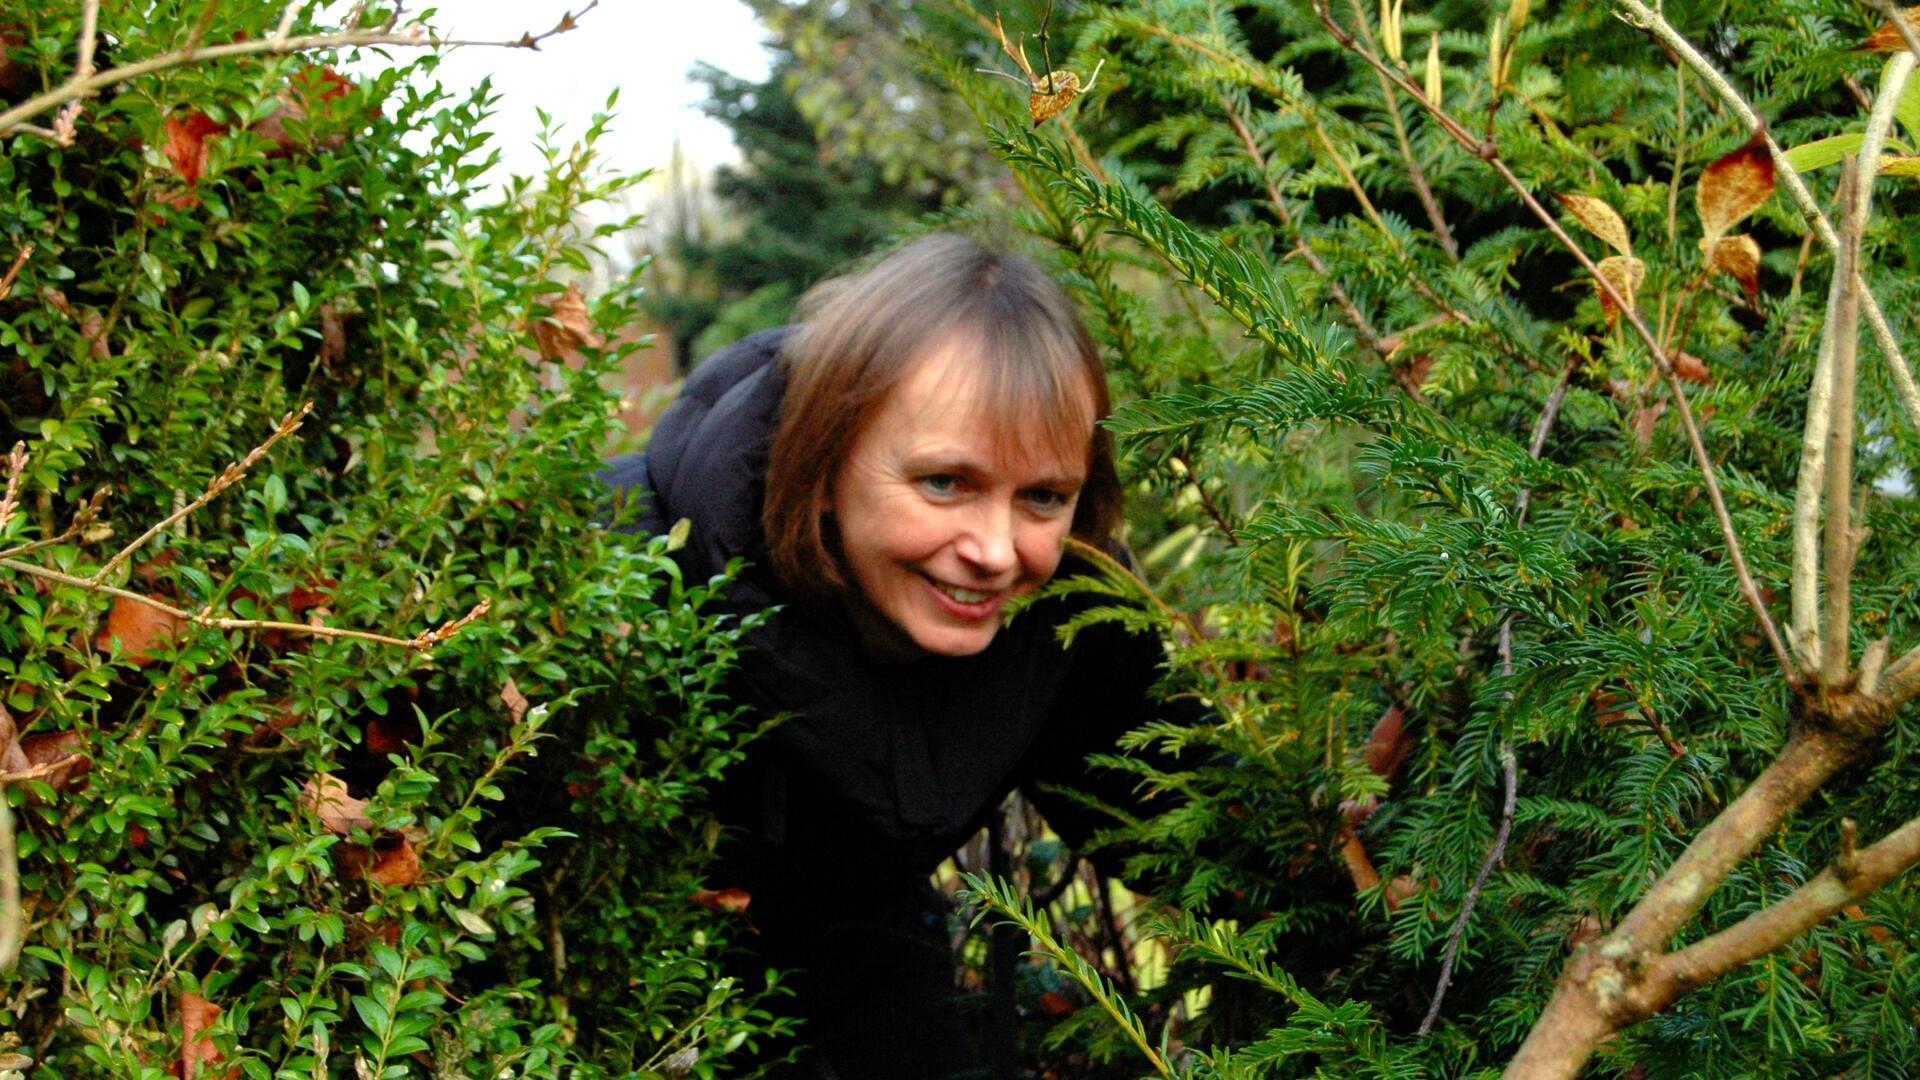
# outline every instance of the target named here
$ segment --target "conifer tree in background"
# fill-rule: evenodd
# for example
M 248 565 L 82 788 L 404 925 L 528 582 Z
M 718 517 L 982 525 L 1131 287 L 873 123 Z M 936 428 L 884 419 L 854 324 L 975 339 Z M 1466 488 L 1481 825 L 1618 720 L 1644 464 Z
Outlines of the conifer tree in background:
M 785 323 L 800 294 L 924 214 L 942 206 L 942 191 L 929 185 L 891 182 L 875 162 L 861 155 L 830 152 L 798 109 L 791 90 L 797 68 L 791 53 L 777 47 L 773 70 L 765 81 L 751 82 L 707 65 L 698 66 L 694 77 L 709 87 L 705 110 L 730 128 L 742 162 L 717 168 L 712 190 L 720 203 L 721 223 L 714 236 L 668 233 L 645 306 L 675 342 L 684 363 L 692 363 L 752 332 Z

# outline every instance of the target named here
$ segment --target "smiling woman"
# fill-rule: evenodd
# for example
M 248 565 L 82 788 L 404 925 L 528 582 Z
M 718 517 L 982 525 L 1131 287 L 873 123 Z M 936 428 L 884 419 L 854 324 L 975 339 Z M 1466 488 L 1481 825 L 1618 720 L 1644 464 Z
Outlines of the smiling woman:
M 737 836 L 713 884 L 745 889 L 759 933 L 748 969 L 791 968 L 811 1050 L 794 1075 L 897 1079 L 962 1075 L 977 1058 L 953 994 L 943 906 L 926 882 L 937 863 L 980 827 L 1010 790 L 1046 781 L 1089 784 L 1082 759 L 1157 714 L 1148 692 L 1162 656 L 1159 642 L 1099 625 L 1063 647 L 1055 631 L 1078 610 L 1064 598 L 1043 599 L 1009 622 L 1006 605 L 1074 567 L 1062 555 L 1067 536 L 1110 548 L 1121 497 L 1101 419 L 1109 409 L 1104 369 L 1064 294 L 1036 265 L 948 233 L 922 238 L 808 298 L 800 325 L 753 336 L 703 363 L 658 426 L 647 454 L 614 462 L 608 478 L 648 500 L 636 527 L 656 531 L 689 518 L 682 572 L 707 578 L 738 558 L 751 563 L 728 594 L 734 610 L 756 622 L 730 694 L 785 720 L 754 750 L 716 809 Z M 1034 798 L 1063 836 L 1082 839 L 1097 824 L 1080 805 L 1039 791 Z M 1098 793 L 1111 804 L 1128 801 L 1124 782 Z

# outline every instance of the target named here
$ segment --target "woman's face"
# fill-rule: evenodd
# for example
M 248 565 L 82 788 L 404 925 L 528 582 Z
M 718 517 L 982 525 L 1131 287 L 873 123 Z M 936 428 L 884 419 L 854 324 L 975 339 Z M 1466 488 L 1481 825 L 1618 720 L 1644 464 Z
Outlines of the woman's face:
M 931 353 L 885 398 L 836 474 L 832 498 L 843 560 L 872 612 L 882 617 L 892 642 L 882 641 L 880 651 L 962 656 L 983 651 L 999 630 L 1004 603 L 1045 583 L 1057 567 L 1085 474 L 1092 429 L 1091 406 L 1085 408 L 1086 443 L 1072 460 L 1058 460 L 1038 437 L 1024 445 L 1002 438 L 976 402 L 969 345 L 957 341 Z

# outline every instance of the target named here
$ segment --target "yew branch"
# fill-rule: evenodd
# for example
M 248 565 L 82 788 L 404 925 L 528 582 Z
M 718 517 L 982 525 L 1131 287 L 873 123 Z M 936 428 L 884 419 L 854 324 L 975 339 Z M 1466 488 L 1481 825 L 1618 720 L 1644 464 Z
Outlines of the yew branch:
M 1531 212 L 1592 278 L 1645 345 L 1666 382 L 1719 527 L 1743 598 L 1751 609 L 1788 683 L 1798 684 L 1799 675 L 1750 570 L 1683 384 L 1675 371 L 1670 354 L 1628 298 L 1621 294 L 1529 189 L 1507 165 L 1493 140 L 1476 137 L 1401 73 L 1393 69 L 1335 21 L 1324 0 L 1315 0 L 1314 8 L 1320 20 L 1337 42 L 1395 83 L 1425 109 L 1454 140 L 1487 163 Z

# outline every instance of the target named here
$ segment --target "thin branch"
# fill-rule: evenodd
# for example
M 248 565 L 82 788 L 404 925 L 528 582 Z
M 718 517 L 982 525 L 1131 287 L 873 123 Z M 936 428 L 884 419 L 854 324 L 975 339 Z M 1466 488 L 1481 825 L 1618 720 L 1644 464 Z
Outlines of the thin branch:
M 490 609 L 490 601 L 483 601 L 459 619 L 411 638 L 402 638 L 370 632 L 304 623 L 217 617 L 200 612 L 190 612 L 154 597 L 15 559 L 0 558 L 0 567 L 45 580 L 136 603 L 158 610 L 180 621 L 215 630 L 274 630 L 320 637 L 354 639 L 424 652 L 455 633 Z
M 18 504 L 18 488 L 28 457 L 25 442 L 21 441 L 15 444 L 7 459 L 8 473 L 4 494 L 0 496 L 0 530 L 4 530 L 16 511 Z
M 1825 590 L 1820 675 L 1825 686 L 1839 687 L 1845 678 L 1850 660 L 1852 539 L 1850 533 L 1860 297 L 1857 276 L 1861 239 L 1868 211 L 1858 187 L 1848 192 L 1845 204 L 1846 228 L 1834 275 L 1842 284 L 1828 318 L 1833 323 L 1827 402 L 1827 448 L 1825 466 L 1825 523 L 1822 548 Z M 1857 157 L 1854 172 L 1866 176 L 1869 193 L 1878 153 Z
M 35 245 L 29 243 L 19 251 L 3 277 L 0 277 L 0 300 L 5 300 L 10 294 L 15 282 L 25 263 L 35 249 Z
M 209 502 L 235 483 L 279 441 L 294 432 L 313 408 L 313 402 L 306 402 L 297 410 L 287 413 L 270 436 L 238 462 L 230 464 L 210 481 L 201 495 L 155 524 L 109 559 L 92 577 L 94 584 L 102 583 L 122 564 L 148 542 Z
M 253 55 L 282 55 L 327 49 L 356 48 L 382 45 L 436 49 L 469 46 L 537 49 L 540 42 L 574 27 L 576 19 L 597 5 L 600 0 L 591 0 L 579 13 L 568 13 L 555 28 L 537 35 L 528 33 L 515 40 L 473 40 L 433 37 L 417 26 L 413 32 L 397 33 L 387 29 L 367 31 L 345 31 L 248 39 L 202 48 L 174 50 L 100 72 L 75 75 L 64 83 L 0 113 L 0 137 L 14 134 L 25 122 L 45 112 L 92 95 L 105 88 L 127 80 L 190 63 Z
M 1624 17 L 1631 25 L 1648 30 L 1701 77 L 1748 130 L 1760 133 L 1773 160 L 1777 177 L 1825 247 L 1837 255 L 1841 239 L 1797 170 L 1785 159 L 1785 153 L 1741 94 L 1671 23 L 1641 0 L 1609 0 L 1629 13 Z M 1889 366 L 1897 394 L 1912 429 L 1920 433 L 1920 391 L 1895 334 L 1876 298 L 1863 281 L 1860 286 L 1862 311 Z
M 1470 918 L 1494 868 L 1503 860 L 1517 809 L 1517 758 L 1511 734 L 1503 737 L 1499 751 L 1503 782 L 1503 805 L 1494 840 L 1463 901 L 1462 908 L 1450 932 L 1432 1002 L 1417 1032 L 1424 1037 L 1437 1023 Z M 1568 364 L 1550 393 L 1532 430 L 1528 453 L 1536 462 L 1543 454 L 1546 441 L 1566 397 L 1577 363 Z M 1500 625 L 1498 650 L 1503 678 L 1513 674 L 1512 643 L 1513 616 L 1509 614 Z M 1531 501 L 1531 487 L 1522 489 L 1516 499 L 1516 519 L 1523 521 Z M 1510 703 L 1513 694 L 1509 691 L 1504 696 Z
M 4 785 L 0 785 L 0 973 L 10 972 L 19 957 L 23 941 L 24 922 L 18 872 L 14 822 L 10 807 L 7 802 Z
M 59 534 L 12 548 L 0 549 L 0 559 L 14 558 L 45 548 L 57 546 L 83 534 L 96 518 L 107 497 L 109 489 L 103 486 L 98 488 L 88 502 L 76 511 L 67 529 Z
M 1363 347 L 1375 352 L 1381 352 L 1379 334 L 1340 283 L 1329 271 L 1327 265 L 1312 249 L 1268 173 L 1266 157 L 1260 149 L 1250 128 L 1232 106 L 1227 105 L 1226 114 L 1260 176 L 1268 197 L 1269 208 L 1282 225 L 1294 233 L 1294 251 L 1300 254 L 1328 290 L 1330 295 L 1358 336 Z
M 1458 142 L 1488 164 L 1590 276 L 1644 342 L 1668 386 L 1711 506 L 1719 525 L 1742 595 L 1751 609 L 1789 685 L 1799 683 L 1799 675 L 1750 570 L 1686 393 L 1667 351 L 1629 299 L 1620 293 L 1579 246 L 1507 165 L 1494 142 L 1473 135 L 1404 76 L 1388 67 L 1380 58 L 1364 48 L 1334 20 L 1324 0 L 1315 0 L 1315 12 L 1336 41 L 1401 86 Z
M 1451 260 L 1459 261 L 1458 247 L 1422 167 L 1414 153 L 1405 125 L 1398 112 L 1398 100 L 1390 80 L 1376 72 L 1386 111 L 1390 119 L 1403 164 L 1416 195 L 1429 219 L 1436 239 Z M 1360 0 L 1349 0 L 1355 19 L 1355 29 L 1362 42 L 1370 49 L 1376 46 Z

